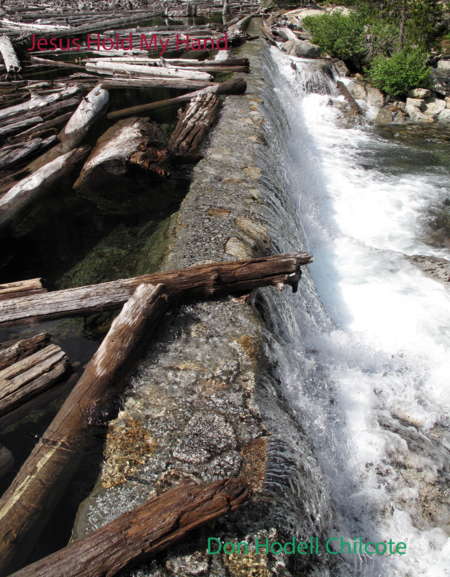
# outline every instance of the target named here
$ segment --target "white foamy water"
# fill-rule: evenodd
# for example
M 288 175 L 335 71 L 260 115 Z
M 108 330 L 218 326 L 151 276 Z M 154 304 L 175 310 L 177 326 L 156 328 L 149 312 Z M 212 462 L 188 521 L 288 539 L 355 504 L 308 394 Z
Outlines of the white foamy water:
M 329 96 L 302 92 L 302 68 L 309 64 L 296 58 L 298 71 L 291 69 L 291 59 L 272 47 L 268 68 L 277 102 L 268 104 L 270 155 L 275 156 L 279 187 L 287 190 L 302 223 L 308 246 L 298 246 L 302 233 L 290 236 L 281 222 L 274 232 L 278 246 L 283 250 L 307 248 L 318 259 L 309 267 L 315 287 L 305 277 L 298 297 L 287 297 L 290 312 L 283 312 L 287 326 L 289 313 L 296 321 L 290 331 L 291 345 L 278 349 L 280 379 L 310 439 L 336 506 L 337 535 L 368 540 L 406 542 L 407 555 L 387 555 L 381 558 L 348 556 L 338 575 L 389 575 L 441 577 L 450 573 L 450 292 L 441 284 L 423 275 L 403 255 L 422 254 L 450 258 L 449 251 L 433 249 L 423 242 L 420 220 L 430 204 L 450 196 L 448 166 L 426 164 L 431 155 L 383 138 L 367 127 L 346 129 L 339 126 L 337 108 L 329 105 Z M 279 125 L 283 110 L 291 134 L 282 137 Z M 319 307 L 317 294 L 326 312 Z

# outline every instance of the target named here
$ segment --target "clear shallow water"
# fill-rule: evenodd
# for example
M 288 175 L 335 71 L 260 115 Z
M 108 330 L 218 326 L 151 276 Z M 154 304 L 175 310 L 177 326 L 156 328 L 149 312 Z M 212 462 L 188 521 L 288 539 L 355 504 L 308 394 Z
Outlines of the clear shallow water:
M 445 133 L 408 131 L 405 126 L 383 131 L 363 125 L 349 129 L 341 128 L 336 107 L 328 105 L 330 96 L 303 92 L 305 77 L 310 78 L 309 63 L 296 59 L 297 71 L 292 70 L 289 58 L 273 47 L 266 56 L 267 149 L 262 158 L 267 193 L 277 218 L 270 224 L 276 250 L 288 251 L 308 249 L 317 259 L 303 278 L 298 296 L 282 296 L 267 290 L 265 307 L 280 337 L 269 342 L 269 351 L 290 403 L 309 436 L 324 474 L 323 490 L 331 492 L 336 508 L 335 523 L 329 534 L 368 540 L 406 542 L 407 554 L 374 558 L 367 555 L 339 558 L 340 575 L 390 575 L 439 577 L 450 574 L 449 454 L 450 396 L 450 293 L 442 285 L 424 276 L 403 255 L 420 254 L 450 258 L 449 250 L 426 245 L 422 218 L 429 206 L 449 198 L 449 159 Z M 330 562 L 324 559 L 324 576 Z M 332 91 L 331 99 L 341 99 Z

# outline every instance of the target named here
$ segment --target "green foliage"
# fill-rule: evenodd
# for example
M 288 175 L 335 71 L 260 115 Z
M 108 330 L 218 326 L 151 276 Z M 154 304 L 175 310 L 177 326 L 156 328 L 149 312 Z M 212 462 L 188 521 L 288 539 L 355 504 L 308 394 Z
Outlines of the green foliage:
M 427 59 L 427 55 L 423 50 L 419 49 L 414 50 L 408 49 L 404 49 L 395 53 L 389 58 L 382 56 L 375 58 L 368 73 L 371 80 L 374 85 L 390 95 L 395 96 L 405 95 L 410 89 L 418 87 L 426 87 L 430 79 L 430 69 L 426 67 Z
M 319 16 L 311 16 L 303 18 L 303 25 L 310 33 L 312 37 L 312 42 L 320 46 L 322 50 L 326 52 L 331 56 L 340 58 L 346 60 L 355 57 L 362 57 L 367 50 L 364 40 L 365 34 L 364 25 L 358 14 L 343 15 L 339 10 L 330 14 L 326 14 Z

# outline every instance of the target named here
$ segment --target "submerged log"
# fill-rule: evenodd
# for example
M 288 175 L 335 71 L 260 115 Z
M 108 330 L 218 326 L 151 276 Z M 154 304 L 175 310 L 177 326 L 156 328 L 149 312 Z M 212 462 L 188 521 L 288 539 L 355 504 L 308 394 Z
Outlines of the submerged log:
M 155 78 L 159 77 L 179 79 L 184 79 L 198 81 L 198 80 L 207 82 L 213 80 L 212 76 L 206 72 L 202 72 L 193 70 L 187 70 L 184 68 L 172 68 L 157 66 L 136 65 L 118 62 L 100 62 L 94 63 L 86 63 L 86 70 L 89 72 L 96 72 L 99 74 L 112 76 L 119 73 L 125 74 L 129 76 L 146 76 Z
M 21 70 L 21 65 L 13 46 L 11 41 L 9 37 L 3 35 L 0 38 L 0 52 L 3 58 L 4 63 L 6 68 L 7 74 L 18 74 Z
M 58 413 L 0 501 L 0 572 L 5 575 L 21 567 L 59 500 L 63 494 L 83 455 L 89 423 L 95 422 L 104 400 L 117 391 L 112 387 L 122 382 L 124 374 L 137 357 L 157 326 L 167 307 L 169 301 L 163 285 L 139 285 L 114 322 L 107 335 Z
M 14 464 L 14 458 L 12 454 L 8 449 L 1 445 L 0 446 L 0 479 L 6 474 L 7 474 Z
M 70 372 L 71 368 L 69 360 L 63 351 L 57 345 L 49 345 L 0 371 L 0 418 L 56 385 Z
M 32 202 L 60 178 L 70 172 L 78 161 L 85 156 L 90 149 L 88 145 L 74 150 L 50 162 L 11 188 L 4 196 L 0 198 L 0 229 L 8 223 L 14 218 L 28 205 Z
M 49 333 L 41 333 L 30 338 L 12 342 L 2 343 L 0 346 L 0 371 L 21 360 L 33 354 L 47 345 L 50 338 Z
M 170 175 L 162 166 L 167 157 L 164 151 L 164 133 L 157 125 L 145 119 L 130 118 L 118 122 L 104 133 L 98 140 L 96 145 L 86 162 L 77 181 L 74 185 L 74 189 L 100 207 L 102 211 L 112 214 L 138 214 L 150 210 L 154 211 L 166 209 L 177 198 L 167 190 L 158 191 L 157 185 Z
M 220 99 L 215 94 L 203 94 L 193 98 L 186 110 L 180 119 L 169 143 L 169 150 L 173 153 L 186 155 L 195 153 L 212 125 L 216 121 L 221 105 Z
M 47 289 L 43 287 L 41 278 L 36 278 L 34 279 L 0 284 L 0 301 L 10 299 L 26 296 L 48 292 Z
M 200 526 L 235 510 L 249 500 L 251 494 L 247 484 L 243 479 L 220 480 L 205 485 L 183 484 L 153 498 L 130 512 L 126 512 L 110 523 L 80 540 L 16 573 L 11 577 L 59 577 L 64 574 L 73 577 L 93 577 L 114 576 L 152 555 L 172 545 L 190 531 Z
M 233 294 L 246 294 L 258 287 L 269 286 L 290 285 L 295 293 L 301 274 L 300 267 L 312 262 L 311 255 L 303 253 L 278 255 L 251 260 L 201 265 L 189 268 L 103 283 L 10 300 L 0 303 L 0 327 L 33 323 L 70 316 L 84 315 L 116 308 L 124 304 L 140 283 L 164 283 L 171 298 L 202 299 L 214 296 Z
M 118 118 L 135 114 L 139 114 L 164 107 L 183 102 L 187 102 L 197 96 L 210 93 L 219 95 L 240 94 L 245 93 L 247 85 L 245 80 L 239 77 L 238 79 L 216 84 L 198 91 L 169 99 L 137 106 L 112 112 L 107 115 L 108 119 Z

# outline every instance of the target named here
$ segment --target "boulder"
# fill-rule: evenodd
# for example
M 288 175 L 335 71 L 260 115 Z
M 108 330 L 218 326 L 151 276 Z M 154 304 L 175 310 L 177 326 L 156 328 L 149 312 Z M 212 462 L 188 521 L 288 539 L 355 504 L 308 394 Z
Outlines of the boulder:
M 384 96 L 382 92 L 378 89 L 374 87 L 369 84 L 366 85 L 367 97 L 367 101 L 369 105 L 373 106 L 382 107 L 384 104 Z
M 333 62 L 334 66 L 338 73 L 340 77 L 347 77 L 351 74 L 347 66 L 344 61 L 338 59 Z
M 308 41 L 295 40 L 289 40 L 282 45 L 282 49 L 289 55 L 301 58 L 319 58 L 321 53 L 320 47 L 311 43 Z
M 431 97 L 431 90 L 422 88 L 416 88 L 414 89 L 409 91 L 407 95 L 409 98 L 418 99 L 423 99 Z
M 374 124 L 380 126 L 386 125 L 392 122 L 393 118 L 392 110 L 391 109 L 381 108 L 378 112 L 376 117 L 374 121 Z
M 450 109 L 446 109 L 442 111 L 437 117 L 438 122 L 443 123 L 450 123 Z
M 430 87 L 434 91 L 445 96 L 450 96 L 450 70 L 440 69 L 436 69 L 431 71 L 432 79 Z
M 445 97 L 446 107 L 448 109 L 450 109 L 450 97 Z
M 437 68 L 439 69 L 450 70 L 450 60 L 439 60 L 437 64 Z
M 424 109 L 425 114 L 432 116 L 436 116 L 442 112 L 446 107 L 446 101 L 439 99 L 435 97 L 425 99 L 425 111 Z
M 419 110 L 424 111 L 426 107 L 425 101 L 423 99 L 419 99 L 407 98 L 406 103 L 406 108 L 408 108 L 408 106 L 413 106 L 419 108 Z
M 397 110 L 405 112 L 406 110 L 406 103 L 402 101 L 398 101 L 394 102 L 394 108 Z
M 429 123 L 433 123 L 434 121 L 432 117 L 423 113 L 418 106 L 411 104 L 407 103 L 406 110 L 410 118 L 410 120 L 416 123 L 420 123 L 424 124 Z M 407 99 L 410 100 L 412 99 Z
M 367 100 L 367 92 L 365 84 L 355 80 L 354 80 L 348 84 L 347 87 L 349 91 L 355 100 Z

